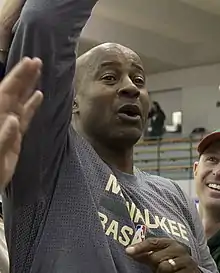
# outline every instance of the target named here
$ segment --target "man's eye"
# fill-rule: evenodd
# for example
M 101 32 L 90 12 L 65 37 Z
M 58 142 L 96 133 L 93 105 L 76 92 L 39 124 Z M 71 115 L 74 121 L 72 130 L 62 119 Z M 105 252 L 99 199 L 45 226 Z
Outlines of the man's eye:
M 115 75 L 111 74 L 105 74 L 104 77 L 103 75 L 101 79 L 105 81 L 105 82 L 112 83 L 113 83 L 117 80 Z
M 138 76 L 136 77 L 135 77 L 133 81 L 136 86 L 144 86 L 145 85 L 145 81 L 143 77 L 139 76 Z
M 206 161 L 207 159 L 207 161 L 215 163 L 219 161 L 218 160 L 217 158 L 213 156 L 208 156 L 210 157 L 207 157 Z

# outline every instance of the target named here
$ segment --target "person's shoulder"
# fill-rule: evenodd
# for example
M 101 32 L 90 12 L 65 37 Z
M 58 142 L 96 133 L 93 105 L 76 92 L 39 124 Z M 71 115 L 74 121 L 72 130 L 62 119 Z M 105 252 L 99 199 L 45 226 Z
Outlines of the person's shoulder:
M 198 223 L 198 212 L 195 203 L 192 198 L 187 195 L 181 188 L 178 183 L 170 179 L 162 177 L 156 175 L 152 175 L 143 171 L 139 171 L 136 167 L 135 172 L 140 184 L 141 188 L 148 193 L 149 193 L 155 197 L 155 199 L 159 200 L 169 205 L 171 209 L 175 209 L 181 216 L 186 219 L 189 224 L 194 235 L 196 236 L 196 228 L 195 224 Z
M 220 230 L 210 238 L 207 243 L 210 250 L 211 255 L 213 258 L 216 264 L 217 264 L 218 270 L 220 269 Z
M 176 191 L 180 189 L 181 190 L 177 183 L 174 181 L 168 178 L 162 177 L 157 175 L 153 175 L 141 170 L 136 167 L 135 168 L 135 174 L 139 180 L 140 179 L 145 185 L 145 183 L 149 184 L 153 184 L 154 186 L 159 188 L 163 187 L 168 188 L 175 192 Z
M 208 243 L 207 241 L 209 247 L 211 251 L 216 250 L 218 250 L 219 258 L 220 256 L 220 230 L 218 230 L 212 237 L 208 239 Z
M 159 200 L 163 200 L 170 204 L 170 206 L 173 206 L 177 208 L 186 219 L 191 219 L 191 223 L 193 220 L 196 216 L 197 212 L 196 205 L 192 198 L 186 194 L 178 184 L 178 183 L 168 178 L 166 178 L 155 175 L 150 174 L 135 168 L 135 172 L 141 186 L 146 192 L 150 192 L 153 195 Z
M 186 194 L 181 188 L 178 184 L 178 183 L 168 178 L 166 178 L 159 176 L 150 174 L 146 172 L 142 171 L 135 167 L 135 173 L 138 179 L 144 188 L 148 189 L 148 190 L 152 189 L 154 192 L 160 194 L 162 198 L 163 197 L 178 199 L 188 205 L 189 199 L 189 198 Z

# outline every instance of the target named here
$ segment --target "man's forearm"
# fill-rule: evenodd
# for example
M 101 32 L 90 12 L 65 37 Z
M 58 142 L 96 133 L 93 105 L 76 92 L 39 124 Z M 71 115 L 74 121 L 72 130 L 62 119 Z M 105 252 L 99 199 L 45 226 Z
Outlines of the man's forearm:
M 23 142 L 21 154 L 13 181 L 10 185 L 13 189 L 13 202 L 19 203 L 32 202 L 40 187 L 48 183 L 45 175 L 45 183 L 42 182 L 44 178 L 41 173 L 41 170 L 48 169 L 54 159 L 61 150 L 65 143 L 68 130 L 71 121 L 73 92 L 72 85 L 75 67 L 75 50 L 78 39 L 82 29 L 87 21 L 97 0 L 27 0 L 23 8 L 10 48 L 7 60 L 6 73 L 8 73 L 23 56 L 36 57 L 41 58 L 43 65 L 41 76 L 36 86 L 44 93 L 44 101 L 25 137 Z M 50 154 L 50 161 L 44 160 Z M 30 166 L 27 173 L 27 165 Z
M 10 32 L 11 32 L 13 27 L 15 23 L 18 19 L 23 6 L 26 1 L 27 0 L 3 0 L 3 3 L 1 4 L 0 15 L 0 26 L 4 28 L 5 31 Z
M 0 26 L 0 62 L 3 64 L 5 64 L 7 57 L 10 45 L 11 39 L 11 32 L 9 32 L 4 29 Z
M 4 64 L 7 58 L 8 53 L 12 37 L 12 29 L 15 23 L 18 19 L 23 6 L 26 0 L 4 0 L 2 4 L 1 3 L 0 16 L 0 62 Z

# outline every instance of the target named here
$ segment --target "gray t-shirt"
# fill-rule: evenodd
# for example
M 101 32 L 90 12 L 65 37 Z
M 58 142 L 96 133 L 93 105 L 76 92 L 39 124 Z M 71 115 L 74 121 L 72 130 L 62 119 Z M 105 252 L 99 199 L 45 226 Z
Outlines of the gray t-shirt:
M 74 49 L 81 30 L 88 18 L 96 0 L 64 0 L 60 1 L 50 0 L 27 0 L 17 28 L 9 56 L 8 65 L 9 70 L 23 56 L 27 55 L 40 57 L 44 62 L 43 73 L 40 85 L 41 89 L 44 93 L 44 102 L 27 133 L 22 146 L 22 150 L 16 172 L 4 196 L 4 218 L 6 230 L 6 235 L 10 257 L 11 273 L 88 273 L 153 273 L 148 266 L 133 261 L 125 252 L 125 247 L 132 243 L 142 240 L 147 236 L 170 237 L 186 245 L 194 258 L 205 272 L 213 273 L 217 272 L 207 248 L 202 229 L 194 204 L 184 195 L 177 185 L 168 180 L 149 175 L 136 170 L 134 177 L 117 171 L 106 165 L 87 142 L 71 128 L 72 103 L 73 93 L 71 87 L 75 61 Z
M 13 244 L 17 246 L 12 257 L 17 272 L 57 272 L 61 273 L 84 272 L 96 272 L 149 273 L 153 272 L 147 266 L 135 262 L 125 254 L 125 247 L 141 240 L 142 236 L 170 237 L 187 246 L 192 256 L 205 272 L 217 272 L 208 251 L 201 224 L 194 203 L 188 199 L 176 184 L 167 179 L 147 174 L 135 169 L 135 175 L 128 175 L 109 168 L 99 157 L 90 145 L 70 128 L 66 144 L 59 162 L 59 167 L 53 168 L 56 173 L 55 178 L 48 191 L 39 193 L 39 199 L 29 205 L 25 205 L 12 216 L 16 219 L 17 225 L 10 232 L 17 231 L 18 237 L 14 237 Z

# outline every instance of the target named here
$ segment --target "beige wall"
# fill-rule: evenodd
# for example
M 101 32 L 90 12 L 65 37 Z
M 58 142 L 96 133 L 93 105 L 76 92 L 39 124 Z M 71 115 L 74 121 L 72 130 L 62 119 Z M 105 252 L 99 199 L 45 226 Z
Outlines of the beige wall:
M 205 127 L 210 131 L 220 127 L 220 108 L 216 108 L 216 101 L 219 100 L 220 102 L 220 93 L 219 89 L 220 81 L 220 64 L 216 64 L 216 65 L 192 68 L 190 69 L 184 69 L 170 72 L 154 74 L 149 76 L 148 83 L 148 89 L 152 92 L 160 90 L 168 89 L 182 88 L 181 95 L 181 108 L 183 112 L 183 134 L 189 134 L 195 127 L 199 127 L 201 126 Z
M 191 198 L 196 199 L 197 197 L 195 186 L 195 183 L 193 179 L 189 180 L 175 180 L 175 181 L 181 188 L 184 192 L 188 194 L 188 196 L 193 197 Z

